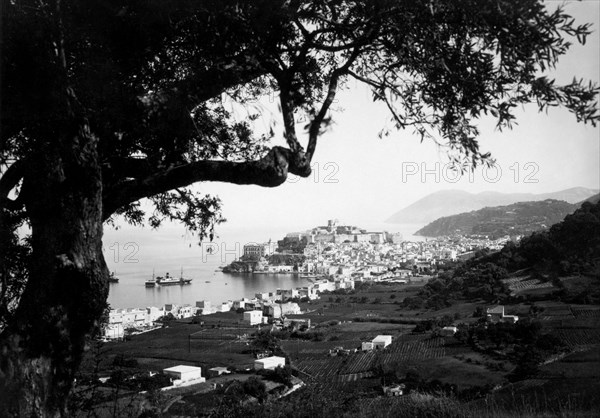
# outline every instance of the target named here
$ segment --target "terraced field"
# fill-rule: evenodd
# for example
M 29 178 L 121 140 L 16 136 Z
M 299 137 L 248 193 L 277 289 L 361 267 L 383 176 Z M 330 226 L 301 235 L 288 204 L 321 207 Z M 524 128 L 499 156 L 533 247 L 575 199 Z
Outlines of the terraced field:
M 334 342 L 319 343 L 303 342 L 302 346 L 294 346 L 295 342 L 291 341 L 284 342 L 284 349 L 294 360 L 292 362 L 293 366 L 302 372 L 316 379 L 334 379 L 339 382 L 351 382 L 365 376 L 369 376 L 376 362 L 391 363 L 411 362 L 432 359 L 438 359 L 446 356 L 445 343 L 444 338 L 431 338 L 421 335 L 404 335 L 395 339 L 393 343 L 385 349 L 380 351 L 357 352 L 346 356 L 329 356 L 324 348 Z M 336 345 L 343 346 L 342 341 L 335 341 Z
M 556 329 L 551 333 L 563 341 L 570 347 L 574 347 L 584 345 L 596 344 L 600 344 L 600 329 L 582 328 L 568 328 L 564 329 Z
M 508 287 L 511 292 L 511 295 L 515 295 L 520 292 L 529 290 L 538 289 L 549 289 L 555 287 L 549 282 L 543 282 L 537 279 L 527 279 L 520 277 L 511 278 L 502 280 L 504 284 Z
M 571 310 L 573 314 L 576 318 L 600 318 L 600 308 L 596 307 L 597 308 L 589 308 L 571 307 Z

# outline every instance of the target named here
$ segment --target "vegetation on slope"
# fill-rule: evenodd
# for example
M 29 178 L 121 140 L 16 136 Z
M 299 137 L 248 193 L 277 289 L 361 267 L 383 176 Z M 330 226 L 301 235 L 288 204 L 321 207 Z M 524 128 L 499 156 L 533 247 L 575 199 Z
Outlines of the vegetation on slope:
M 434 221 L 417 231 L 416 235 L 435 237 L 439 236 L 460 235 L 479 235 L 497 238 L 507 235 L 513 236 L 524 235 L 547 228 L 551 225 L 561 221 L 565 216 L 575 210 L 577 206 L 563 201 L 548 199 L 543 201 L 521 202 L 505 206 L 489 207 L 474 211 L 441 218 Z

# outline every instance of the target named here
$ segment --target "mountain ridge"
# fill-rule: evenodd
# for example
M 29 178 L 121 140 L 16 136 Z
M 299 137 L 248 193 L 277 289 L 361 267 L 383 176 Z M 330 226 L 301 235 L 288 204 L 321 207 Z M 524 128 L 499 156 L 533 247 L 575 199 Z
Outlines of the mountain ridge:
M 508 235 L 512 236 L 525 235 L 548 228 L 552 225 L 561 221 L 568 215 L 577 209 L 579 205 L 559 200 L 547 199 L 540 201 L 519 202 L 502 206 L 487 207 L 474 211 L 439 218 L 417 231 L 415 235 L 430 237 L 457 235 L 478 235 L 487 236 L 493 239 Z
M 418 224 L 426 224 L 440 218 L 490 207 L 508 205 L 519 202 L 534 201 L 541 201 L 549 199 L 565 201 L 572 204 L 581 202 L 599 193 L 598 189 L 591 189 L 583 187 L 574 187 L 554 192 L 536 194 L 532 193 L 507 193 L 488 191 L 473 193 L 458 189 L 443 190 L 432 193 L 420 199 L 390 216 L 385 222 L 389 223 Z

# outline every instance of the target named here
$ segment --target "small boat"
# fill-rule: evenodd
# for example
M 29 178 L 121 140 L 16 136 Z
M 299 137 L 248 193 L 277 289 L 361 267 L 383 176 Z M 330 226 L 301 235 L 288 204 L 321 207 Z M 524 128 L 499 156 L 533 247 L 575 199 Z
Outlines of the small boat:
M 145 283 L 145 287 L 154 287 L 156 286 L 156 282 L 154 270 L 153 269 L 152 279 L 146 280 Z
M 156 278 L 156 284 L 163 286 L 166 285 L 179 285 L 190 284 L 192 280 L 193 279 L 187 279 L 183 278 L 183 271 L 180 278 L 177 278 L 172 276 L 167 272 L 165 276 L 164 277 L 160 276 Z
M 109 283 L 118 283 L 120 279 L 115 276 L 115 272 L 111 272 L 108 279 Z
M 205 283 L 211 283 L 211 281 L 205 281 Z

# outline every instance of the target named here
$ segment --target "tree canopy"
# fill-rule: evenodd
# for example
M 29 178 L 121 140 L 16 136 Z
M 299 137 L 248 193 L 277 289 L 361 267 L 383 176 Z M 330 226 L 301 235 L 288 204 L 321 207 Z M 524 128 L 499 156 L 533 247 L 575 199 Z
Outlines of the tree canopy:
M 517 105 L 535 102 L 540 110 L 559 105 L 568 108 L 578 120 L 596 125 L 598 86 L 578 79 L 561 86 L 546 75 L 574 41 L 584 43 L 591 26 L 575 22 L 562 8 L 548 8 L 540 0 L 372 1 L 331 1 L 135 0 L 44 1 L 2 0 L 2 18 L 0 169 L 1 293 L 2 310 L 0 344 L 5 355 L 0 368 L 0 392 L 10 395 L 10 411 L 30 415 L 60 415 L 84 346 L 105 307 L 108 274 L 101 250 L 102 224 L 121 214 L 136 224 L 146 219 L 138 200 L 148 197 L 156 206 L 148 221 L 155 226 L 165 219 L 178 220 L 205 238 L 221 220 L 219 198 L 192 191 L 188 185 L 211 181 L 274 187 L 283 183 L 289 173 L 307 178 L 318 140 L 331 121 L 330 108 L 338 91 L 354 80 L 369 87 L 374 101 L 385 103 L 395 128 L 413 130 L 418 135 L 446 146 L 456 163 L 479 164 L 490 157 L 478 149 L 476 119 L 486 114 L 495 118 L 499 129 L 511 127 Z M 273 146 L 275 131 L 258 135 L 252 124 L 260 115 L 249 110 L 244 118 L 228 110 L 227 102 L 245 105 L 270 92 L 277 95 L 286 146 Z M 20 241 L 16 230 L 26 222 L 32 229 L 29 243 Z M 302 127 L 296 121 L 300 115 L 307 121 Z
M 318 138 L 330 119 L 329 109 L 338 90 L 352 78 L 371 87 L 374 100 L 386 103 L 396 127 L 413 129 L 420 135 L 447 145 L 455 158 L 477 163 L 489 156 L 478 151 L 476 118 L 486 113 L 495 116 L 498 128 L 511 127 L 517 105 L 535 101 L 541 109 L 562 104 L 573 111 L 578 120 L 597 123 L 596 87 L 579 79 L 563 87 L 543 75 L 565 53 L 573 40 L 583 42 L 591 27 L 577 24 L 559 8 L 552 11 L 536 0 L 517 2 L 488 1 L 424 2 L 382 1 L 284 2 L 278 7 L 265 0 L 241 4 L 235 1 L 165 1 L 159 2 L 95 1 L 78 4 L 67 2 L 6 2 L 3 15 L 2 162 L 5 167 L 23 159 L 47 142 L 70 117 L 83 120 L 97 141 L 101 155 L 104 219 L 125 212 L 133 222 L 142 220 L 137 202 L 144 197 L 152 198 L 157 208 L 154 224 L 164 217 L 184 220 L 193 230 L 204 231 L 218 218 L 219 200 L 205 196 L 196 196 L 184 187 L 198 181 L 216 181 L 273 186 L 283 183 L 288 172 L 307 177 Z M 268 147 L 269 135 L 255 136 L 250 126 L 257 114 L 251 114 L 244 120 L 236 120 L 224 105 L 224 97 L 244 104 L 269 91 L 278 93 L 288 148 Z M 4 177 L 3 200 L 7 192 L 23 177 L 22 172 Z M 303 112 L 308 121 L 301 136 L 294 117 Z M 174 205 L 195 209 L 170 211 Z M 12 171 L 17 172 L 24 164 L 14 164 Z

